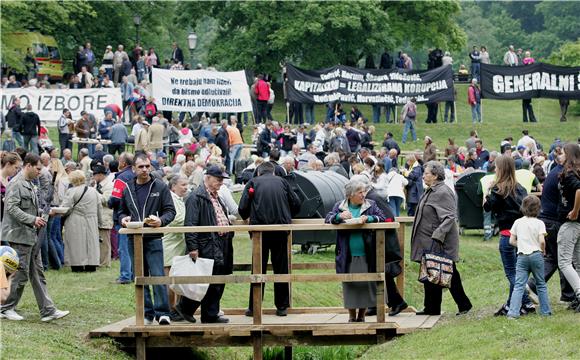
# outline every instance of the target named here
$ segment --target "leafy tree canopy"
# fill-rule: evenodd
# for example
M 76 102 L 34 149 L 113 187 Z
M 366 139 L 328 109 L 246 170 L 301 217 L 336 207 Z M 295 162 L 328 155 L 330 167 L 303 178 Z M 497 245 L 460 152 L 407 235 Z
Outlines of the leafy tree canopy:
M 179 4 L 178 23 L 194 27 L 206 16 L 215 19 L 218 27 L 215 40 L 209 48 L 208 62 L 224 69 L 236 69 L 243 68 L 272 73 L 278 72 L 280 61 L 290 61 L 304 67 L 315 68 L 332 66 L 338 64 L 354 65 L 367 55 L 378 55 L 387 48 L 393 51 L 395 47 L 407 44 L 411 47 L 433 46 L 458 49 L 464 45 L 465 35 L 454 20 L 460 9 L 457 1 L 397 2 L 363 1 L 337 2 L 289 2 L 262 1 L 258 2 L 185 2 Z

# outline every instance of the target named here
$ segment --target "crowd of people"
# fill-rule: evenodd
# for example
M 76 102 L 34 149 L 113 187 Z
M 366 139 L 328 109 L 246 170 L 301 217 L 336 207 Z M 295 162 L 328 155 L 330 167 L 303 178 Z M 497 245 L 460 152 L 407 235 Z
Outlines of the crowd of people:
M 57 124 L 59 145 L 53 144 L 38 117 L 30 108 L 23 112 L 16 97 L 6 117 L 7 131 L 1 154 L 2 242 L 18 251 L 21 266 L 10 276 L 9 295 L 2 305 L 0 315 L 10 320 L 23 320 L 15 310 L 29 278 L 45 322 L 66 316 L 69 312 L 58 310 L 48 295 L 44 270 L 70 267 L 73 272 L 93 272 L 119 258 L 120 266 L 117 284 L 130 284 L 134 278 L 132 239 L 118 230 L 132 222 L 143 222 L 147 227 L 229 225 L 237 216 L 254 224 L 288 224 L 300 208 L 300 200 L 288 185 L 295 171 L 320 172 L 332 171 L 346 178 L 345 200 L 337 203 L 326 217 L 327 223 L 338 224 L 357 217 L 362 222 L 394 221 L 404 208 L 414 218 L 411 260 L 420 262 L 422 253 L 437 246 L 454 260 L 451 290 L 460 315 L 473 307 L 463 288 L 457 265 L 459 246 L 457 203 L 454 183 L 459 177 L 478 171 L 487 173 L 479 181 L 485 241 L 499 230 L 501 259 L 509 285 L 509 297 L 496 314 L 514 318 L 535 311 L 532 300 L 537 292 L 542 315 L 551 314 L 545 282 L 559 269 L 562 275 L 561 299 L 570 302 L 570 308 L 580 312 L 580 251 L 578 213 L 580 209 L 580 147 L 558 140 L 546 147 L 525 130 L 517 141 L 508 136 L 490 152 L 474 130 L 463 144 L 425 136 L 424 149 L 403 153 L 390 131 L 379 138 L 356 105 L 347 114 L 341 103 L 328 104 L 324 121 L 315 122 L 313 108 L 306 107 L 307 123 L 303 124 L 301 107 L 293 103 L 287 125 L 272 120 L 274 94 L 266 76 L 258 75 L 250 91 L 256 103 L 256 124 L 250 128 L 242 114 L 190 114 L 159 111 L 148 91 L 150 68 L 161 65 L 153 50 L 134 49 L 130 58 L 121 45 L 114 54 L 108 46 L 98 76 L 92 75 L 95 58 L 89 43 L 79 49 L 75 65 L 78 71 L 70 83 L 72 88 L 121 86 L 124 105 L 107 104 L 102 115 L 83 111 L 76 121 L 66 108 Z M 145 275 L 160 276 L 167 274 L 175 256 L 205 257 L 214 259 L 213 275 L 225 275 L 233 272 L 233 233 L 147 234 L 144 239 Z M 202 302 L 178 297 L 163 285 L 153 285 L 153 293 L 145 292 L 145 319 L 147 324 L 184 320 L 193 322 L 196 309 L 200 306 L 202 323 L 227 323 L 219 305 L 225 285 L 212 284 Z M 371 233 L 352 231 L 337 234 L 336 270 L 340 273 L 372 272 L 375 268 Z M 349 310 L 349 321 L 364 321 L 376 303 L 374 283 L 355 283 L 343 285 L 344 306 Z M 263 271 L 270 254 L 275 274 L 287 271 L 286 232 L 275 232 L 263 237 Z M 395 287 L 396 266 L 389 266 L 386 287 L 392 317 L 408 306 Z M 436 315 L 441 311 L 442 287 L 426 282 L 423 314 Z M 406 144 L 408 131 L 416 142 L 415 126 L 417 111 L 415 99 L 409 99 L 400 116 L 405 125 L 402 142 Z M 276 315 L 286 316 L 289 303 L 289 284 L 275 284 Z M 450 55 L 438 49 L 429 51 L 430 68 L 448 64 Z M 480 100 L 475 76 L 469 89 L 469 104 L 476 108 Z M 172 58 L 174 70 L 183 68 L 183 53 L 175 43 Z M 428 104 L 428 122 L 437 122 L 437 104 Z M 412 70 L 412 59 L 401 53 L 397 65 Z M 388 264 L 399 263 L 397 240 L 389 242 L 398 256 Z M 380 67 L 393 66 L 384 53 Z M 239 204 L 233 199 L 233 191 L 243 191 Z M 244 144 L 243 131 L 250 131 L 251 143 Z M 11 77 L 5 87 L 23 86 Z M 380 107 L 373 107 L 373 120 L 380 118 Z M 251 292 L 247 315 L 253 314 Z M 532 192 L 542 192 L 540 205 Z M 73 141 L 78 144 L 78 153 L 73 155 Z M 387 107 L 387 121 L 394 110 Z M 42 80 L 34 86 L 49 86 Z M 475 108 L 474 119 L 482 120 Z
M 151 227 L 169 226 L 228 225 L 238 216 L 255 224 L 288 224 L 300 208 L 300 201 L 288 185 L 295 171 L 321 172 L 332 171 L 348 179 L 345 202 L 338 203 L 325 220 L 336 224 L 356 217 L 368 222 L 394 220 L 404 208 L 415 220 L 412 238 L 412 261 L 419 261 L 421 252 L 437 244 L 456 261 L 458 257 L 457 206 L 454 183 L 457 178 L 476 171 L 486 172 L 479 185 L 483 202 L 484 240 L 490 240 L 495 230 L 500 232 L 500 255 L 510 285 L 509 298 L 496 315 L 517 316 L 535 311 L 530 299 L 538 292 L 542 315 L 552 313 L 546 302 L 546 282 L 558 268 L 563 276 L 562 298 L 578 311 L 580 288 L 578 273 L 578 211 L 580 207 L 579 145 L 556 140 L 549 147 L 540 143 L 525 129 L 518 140 L 506 136 L 496 151 L 488 151 L 474 130 L 460 147 L 451 137 L 439 152 L 433 138 L 425 136 L 424 149 L 403 153 L 390 132 L 375 142 L 373 126 L 368 126 L 353 107 L 351 113 L 354 120 L 320 122 L 311 127 L 284 125 L 268 120 L 252 127 L 252 144 L 244 144 L 242 133 L 247 130 L 233 113 L 218 123 L 219 114 L 192 114 L 192 122 L 166 119 L 162 112 L 135 116 L 130 133 L 122 122 L 118 108 L 107 107 L 103 120 L 97 122 L 95 114 L 85 113 L 75 122 L 66 109 L 59 124 L 61 150 L 50 144 L 32 149 L 19 146 L 13 151 L 2 151 L 2 241 L 16 249 L 23 264 L 13 276 L 10 296 L 2 307 L 2 316 L 16 321 L 22 318 L 15 310 L 29 275 L 35 293 L 44 294 L 38 298 L 43 318 L 53 320 L 69 313 L 57 310 L 47 294 L 43 270 L 69 266 L 73 272 L 93 272 L 118 258 L 120 262 L 119 285 L 133 282 L 133 241 L 117 231 L 132 221 L 140 221 Z M 214 274 L 230 274 L 233 269 L 232 233 L 188 234 L 147 235 L 144 252 L 149 276 L 167 275 L 173 257 L 186 254 L 215 259 Z M 213 285 L 202 302 L 179 299 L 164 286 L 154 285 L 153 295 L 146 295 L 146 322 L 164 324 L 183 319 L 193 322 L 195 309 L 202 307 L 202 322 L 227 322 L 218 309 L 224 285 Z M 374 271 L 368 235 L 356 231 L 338 237 L 337 272 Z M 350 310 L 350 321 L 363 321 L 374 301 L 373 285 L 344 285 L 345 307 Z M 287 271 L 285 235 L 282 231 L 264 239 L 264 264 L 271 253 L 275 274 Z M 472 306 L 463 289 L 459 272 L 455 266 L 451 289 L 461 314 L 468 312 Z M 425 314 L 440 314 L 441 287 L 425 283 Z M 394 287 L 395 270 L 386 281 L 392 316 L 408 307 Z M 111 143 L 79 144 L 77 160 L 73 160 L 72 131 L 80 138 L 95 131 Z M 287 284 L 275 285 L 277 315 L 285 317 L 289 303 Z M 522 290 L 522 282 L 532 270 L 535 280 L 530 279 L 528 292 Z M 529 199 L 533 191 L 541 192 L 541 213 L 536 202 Z M 243 191 L 239 205 L 233 200 L 232 191 Z M 534 220 L 537 216 L 546 225 L 545 230 Z M 131 135 L 135 150 L 128 151 Z M 247 315 L 253 314 L 250 300 Z M 407 108 L 404 117 L 414 110 Z M 546 270 L 539 271 L 544 261 Z

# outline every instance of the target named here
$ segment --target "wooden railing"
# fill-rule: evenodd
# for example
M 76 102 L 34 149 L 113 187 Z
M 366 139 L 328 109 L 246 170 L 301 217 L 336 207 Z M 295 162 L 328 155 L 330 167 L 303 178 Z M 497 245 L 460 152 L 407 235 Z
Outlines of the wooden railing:
M 323 224 L 321 219 L 315 220 L 297 220 L 294 224 L 282 225 L 245 225 L 219 226 L 177 227 L 130 229 L 121 229 L 121 233 L 133 235 L 134 239 L 135 280 L 136 292 L 135 300 L 136 304 L 136 326 L 144 326 L 144 285 L 204 283 L 213 284 L 244 283 L 250 283 L 253 289 L 253 325 L 262 325 L 262 296 L 261 285 L 268 282 L 288 282 L 291 286 L 292 282 L 346 282 L 377 281 L 377 322 L 385 322 L 384 290 L 385 244 L 385 230 L 400 228 L 398 222 L 384 223 L 372 223 L 360 225 L 342 225 Z M 170 276 L 156 277 L 144 277 L 143 256 L 143 235 L 147 234 L 186 233 L 189 232 L 205 233 L 210 232 L 252 232 L 252 275 L 223 275 L 174 277 Z M 313 231 L 344 230 L 369 230 L 376 231 L 376 273 L 338 274 L 292 274 L 292 255 L 291 251 L 292 231 Z M 289 231 L 288 246 L 289 274 L 282 274 L 268 275 L 262 274 L 262 251 L 261 242 L 262 232 L 270 231 Z

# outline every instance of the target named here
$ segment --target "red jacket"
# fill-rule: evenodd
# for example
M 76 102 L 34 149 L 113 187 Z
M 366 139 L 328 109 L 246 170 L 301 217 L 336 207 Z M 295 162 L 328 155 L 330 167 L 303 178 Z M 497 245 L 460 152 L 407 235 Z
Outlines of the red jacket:
M 480 89 L 472 85 L 470 85 L 468 89 L 468 103 L 469 105 L 473 105 L 479 102 L 480 102 L 481 97 L 480 94 Z M 479 101 L 476 100 L 480 99 L 479 100 Z
M 270 87 L 268 83 L 266 81 L 262 80 L 258 80 L 258 81 L 255 87 L 255 92 L 257 100 L 264 101 L 268 101 L 270 96 Z

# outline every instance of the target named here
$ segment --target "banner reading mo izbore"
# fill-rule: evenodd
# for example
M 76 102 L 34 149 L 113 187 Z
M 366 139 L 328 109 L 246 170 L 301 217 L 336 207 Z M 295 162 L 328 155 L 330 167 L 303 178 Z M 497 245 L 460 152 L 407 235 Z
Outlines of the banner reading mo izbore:
M 451 66 L 442 67 L 426 71 L 411 71 L 375 69 L 361 69 L 339 65 L 334 67 L 320 70 L 303 70 L 288 64 L 287 69 L 288 82 L 287 87 L 288 99 L 293 102 L 308 103 L 324 103 L 338 101 L 349 103 L 368 104 L 405 104 L 410 97 L 416 97 L 418 103 L 426 103 L 448 101 L 454 101 L 453 74 Z
M 481 67 L 481 79 L 482 97 L 490 99 L 501 99 L 505 100 L 516 99 L 544 98 L 567 99 L 580 99 L 580 67 L 564 67 L 541 63 L 536 63 L 531 65 L 512 67 L 482 64 Z

